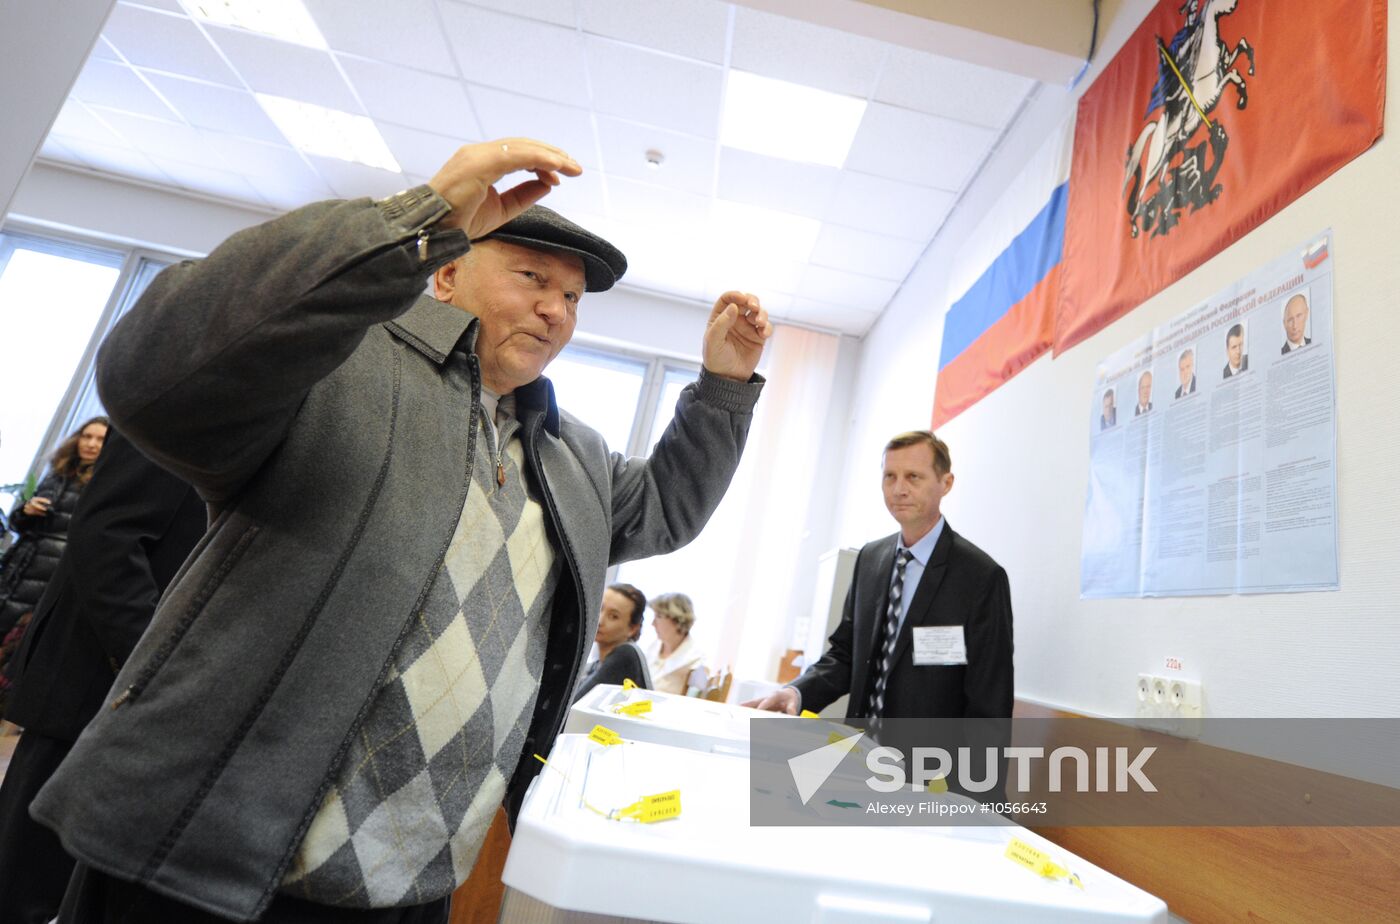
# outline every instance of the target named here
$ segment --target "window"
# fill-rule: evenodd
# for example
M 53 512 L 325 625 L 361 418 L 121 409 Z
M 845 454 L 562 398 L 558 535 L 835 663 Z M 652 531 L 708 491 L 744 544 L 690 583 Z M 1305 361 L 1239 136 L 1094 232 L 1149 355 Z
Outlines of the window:
M 56 408 L 62 404 L 120 276 L 123 253 L 25 235 L 0 234 L 0 344 L 4 344 L 4 360 L 0 369 L 0 483 L 24 482 L 41 450 L 51 443 L 46 438 L 54 420 Z
M 164 256 L 91 245 L 87 243 L 6 230 L 0 234 L 0 342 L 5 348 L 5 362 L 0 364 L 0 484 L 16 485 L 40 474 L 52 449 L 80 422 L 103 411 L 93 386 L 92 363 L 100 342 L 115 321 L 136 300 L 157 272 L 171 261 Z
M 569 345 L 549 366 L 547 374 L 556 387 L 563 408 L 602 434 L 611 450 L 627 456 L 647 455 L 672 419 L 674 406 L 683 388 L 698 377 L 699 366 L 691 363 L 588 346 Z
M 625 453 L 629 447 L 649 363 L 628 357 L 584 348 L 568 347 L 549 366 L 547 374 L 556 387 L 556 393 L 564 397 L 563 407 L 602 435 L 610 449 Z

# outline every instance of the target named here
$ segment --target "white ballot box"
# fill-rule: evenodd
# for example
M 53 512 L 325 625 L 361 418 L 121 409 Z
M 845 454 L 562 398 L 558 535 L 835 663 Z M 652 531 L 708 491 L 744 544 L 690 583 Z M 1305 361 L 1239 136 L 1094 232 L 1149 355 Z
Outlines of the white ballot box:
M 1164 902 L 1077 858 L 1015 823 L 992 827 L 922 827 L 750 826 L 748 758 L 639 741 L 603 745 L 577 734 L 561 734 L 523 804 L 502 879 L 508 888 L 500 919 L 509 922 L 597 922 L 615 920 L 682 922 L 819 922 L 823 924 L 877 924 L 881 922 L 1076 922 L 1167 922 Z M 1044 853 L 1079 880 L 1080 888 L 1063 878 L 1043 877 L 1005 856 L 1014 839 Z M 641 812 L 668 819 L 642 823 Z
M 601 724 L 632 740 L 671 745 L 709 752 L 742 755 L 749 754 L 749 719 L 754 718 L 774 718 L 777 714 L 729 704 L 641 689 L 626 690 L 616 685 L 598 685 L 571 707 L 564 729 L 566 733 L 586 734 L 596 725 Z M 646 708 L 636 705 L 646 702 Z

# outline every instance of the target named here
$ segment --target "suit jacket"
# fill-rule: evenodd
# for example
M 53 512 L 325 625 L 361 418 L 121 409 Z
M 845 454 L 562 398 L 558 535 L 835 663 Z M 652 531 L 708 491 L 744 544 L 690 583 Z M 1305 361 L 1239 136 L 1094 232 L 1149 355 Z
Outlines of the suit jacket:
M 1134 416 L 1139 416 L 1144 413 L 1148 412 L 1152 410 L 1152 403 L 1150 402 L 1144 407 L 1140 405 L 1135 405 L 1135 409 Z
M 1179 398 L 1194 393 L 1196 389 L 1196 379 L 1194 375 L 1187 386 L 1178 386 L 1175 392 L 1175 398 Z
M 1281 348 L 1281 354 L 1286 355 L 1291 352 L 1288 341 L 1285 341 Z M 1311 344 L 1311 338 L 1305 337 L 1302 345 L 1305 346 Z
M 946 521 L 900 629 L 885 690 L 885 716 L 891 718 L 1005 718 L 1011 715 L 1014 695 L 1012 611 L 1006 571 L 982 550 L 953 531 Z M 858 555 L 841 622 L 832 635 L 827 653 L 792 684 L 801 694 L 803 708 L 818 711 L 849 691 L 848 718 L 864 718 L 871 688 L 874 647 L 885 615 L 898 534 L 868 543 Z M 914 626 L 963 625 L 968 664 L 951 666 L 914 666 L 912 638 Z
M 1238 372 L 1232 372 L 1228 361 L 1224 367 L 1222 379 L 1227 379 L 1233 376 L 1247 371 L 1248 367 L 1248 356 L 1244 354 L 1241 358 L 1241 364 Z
M 203 534 L 207 523 L 206 508 L 193 489 L 149 460 L 113 428 L 108 435 L 91 481 L 79 501 L 69 528 L 67 547 L 39 604 L 16 659 L 18 682 L 5 717 L 29 730 L 72 743 L 102 705 L 116 675 L 150 621 L 159 597 Z

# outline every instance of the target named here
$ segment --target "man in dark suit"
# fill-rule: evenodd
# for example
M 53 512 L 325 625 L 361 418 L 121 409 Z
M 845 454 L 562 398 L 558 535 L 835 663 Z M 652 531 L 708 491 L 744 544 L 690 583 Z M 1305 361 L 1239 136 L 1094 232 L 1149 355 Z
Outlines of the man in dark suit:
M 1109 389 L 1104 394 L 1102 398 L 1101 430 L 1106 430 L 1116 425 L 1116 417 L 1115 394 L 1113 389 Z
M 116 675 L 150 621 L 160 595 L 206 530 L 206 510 L 193 489 L 150 461 L 113 429 L 70 523 L 66 548 L 12 665 L 18 681 L 5 717 L 24 728 L 0 790 L 0 924 L 47 922 L 56 915 L 74 865 L 51 830 L 29 819 L 28 805 L 72 747 L 80 732 L 102 705 Z
M 1286 339 L 1281 349 L 1281 354 L 1286 355 L 1311 343 L 1311 338 L 1306 336 L 1309 308 L 1306 295 L 1298 293 L 1289 298 L 1285 305 L 1283 319 L 1286 335 Z
M 1139 378 L 1137 387 L 1138 393 L 1138 401 L 1135 407 L 1134 416 L 1139 416 L 1152 410 L 1152 372 L 1148 370 L 1143 372 Z
M 849 692 L 848 718 L 1009 718 L 1013 705 L 1012 612 L 1007 574 L 990 556 L 952 530 L 940 513 L 941 500 L 954 485 L 947 445 L 928 431 L 915 431 L 894 437 L 884 449 L 883 489 L 886 506 L 901 527 L 898 533 L 867 544 L 858 555 L 840 623 L 830 639 L 828 652 L 797 680 L 754 705 L 791 714 L 803 709 L 817 711 Z
M 1178 362 L 1179 377 L 1180 385 L 1175 391 L 1174 398 L 1179 399 L 1196 391 L 1196 378 L 1194 372 L 1194 350 L 1188 349 L 1180 354 Z
M 1248 357 L 1244 350 L 1243 341 L 1244 333 L 1243 324 L 1236 323 L 1228 330 L 1226 339 L 1227 357 L 1227 363 L 1223 370 L 1223 379 L 1228 379 L 1248 370 Z

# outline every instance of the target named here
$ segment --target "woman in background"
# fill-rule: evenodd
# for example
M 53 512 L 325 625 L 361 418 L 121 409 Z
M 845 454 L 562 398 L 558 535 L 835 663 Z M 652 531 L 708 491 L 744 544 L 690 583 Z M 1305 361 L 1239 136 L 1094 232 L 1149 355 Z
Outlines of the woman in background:
M 653 626 L 659 640 L 649 654 L 648 665 L 656 691 L 685 695 L 690 687 L 703 690 L 707 676 L 700 651 L 689 635 L 695 621 L 695 614 L 692 600 L 683 593 L 668 593 L 653 599 L 651 606 L 654 615 Z
M 34 494 L 15 509 L 10 518 L 11 526 L 20 536 L 6 554 L 0 576 L 0 711 L 9 685 L 5 677 L 5 669 L 23 634 L 28 618 L 39 601 L 65 547 L 69 521 L 81 494 L 90 479 L 107 434 L 108 422 L 106 417 L 93 417 L 62 442 L 51 458 L 49 471 L 39 483 Z
M 590 662 L 581 675 L 575 690 L 574 703 L 599 684 L 621 685 L 624 680 L 632 680 L 639 688 L 650 689 L 651 683 L 644 654 L 635 643 L 641 632 L 647 601 L 642 592 L 630 584 L 618 583 L 609 586 L 604 593 L 599 623 L 595 638 L 599 653 L 598 659 Z

